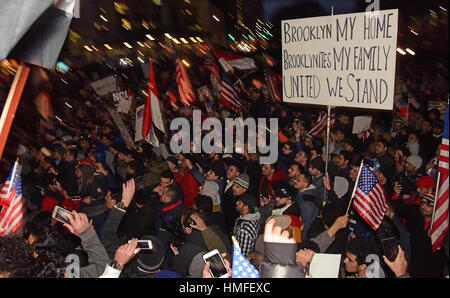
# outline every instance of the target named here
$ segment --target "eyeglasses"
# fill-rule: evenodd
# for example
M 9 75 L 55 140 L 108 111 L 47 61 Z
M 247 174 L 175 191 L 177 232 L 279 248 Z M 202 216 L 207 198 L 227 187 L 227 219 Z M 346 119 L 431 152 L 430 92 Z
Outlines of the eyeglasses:
M 426 199 L 422 199 L 421 202 L 421 204 L 424 204 L 430 207 L 433 207 L 434 206 L 434 202 Z

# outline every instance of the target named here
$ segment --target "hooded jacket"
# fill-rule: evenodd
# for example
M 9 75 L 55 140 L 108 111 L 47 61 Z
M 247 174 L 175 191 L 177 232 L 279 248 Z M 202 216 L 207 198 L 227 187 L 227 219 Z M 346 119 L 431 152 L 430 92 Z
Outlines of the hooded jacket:
M 205 180 L 205 181 L 202 192 L 201 194 L 204 195 L 211 197 L 212 201 L 213 201 L 213 205 L 217 206 L 221 205 L 221 201 L 219 193 L 219 186 L 216 182 L 207 180 Z
M 286 179 L 287 177 L 285 173 L 281 170 L 276 170 L 269 181 L 264 175 L 261 177 L 259 189 L 259 194 L 261 194 L 266 197 L 270 199 L 268 200 L 272 200 L 274 199 L 271 194 L 272 194 L 272 183 L 275 181 L 281 181 Z
M 243 255 L 246 255 L 254 250 L 260 227 L 260 215 L 259 211 L 254 213 L 249 213 L 244 216 L 240 216 L 236 221 L 235 226 L 233 231 L 240 248 Z
M 174 177 L 179 184 L 183 190 L 184 194 L 184 204 L 189 208 L 193 208 L 194 203 L 196 198 L 198 194 L 199 183 L 197 182 L 188 169 L 185 169 L 184 173 L 183 174 L 176 172 L 172 172 Z

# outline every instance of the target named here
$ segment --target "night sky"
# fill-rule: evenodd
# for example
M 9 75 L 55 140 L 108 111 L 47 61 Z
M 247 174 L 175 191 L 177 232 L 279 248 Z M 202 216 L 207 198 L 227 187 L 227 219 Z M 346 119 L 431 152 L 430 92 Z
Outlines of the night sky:
M 331 12 L 331 7 L 334 6 L 334 13 L 337 14 L 351 13 L 355 11 L 356 3 L 357 0 L 297 0 L 263 0 L 264 10 L 264 17 L 266 22 L 281 8 L 285 6 L 289 6 L 297 3 L 308 2 L 314 2 L 318 3 L 327 11 Z M 365 0 L 358 0 L 363 1 Z M 366 4 L 369 5 L 370 3 Z

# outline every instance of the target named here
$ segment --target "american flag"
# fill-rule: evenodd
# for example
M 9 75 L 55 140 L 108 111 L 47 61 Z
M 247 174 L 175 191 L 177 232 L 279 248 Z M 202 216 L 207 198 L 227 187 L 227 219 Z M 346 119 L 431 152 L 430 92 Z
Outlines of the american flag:
M 438 171 L 440 174 L 439 188 L 437 194 L 437 198 L 434 209 L 431 231 L 432 249 L 434 252 L 441 248 L 444 237 L 448 230 L 449 214 L 448 215 L 449 201 L 449 123 L 449 105 L 446 110 L 444 131 L 441 148 Z
M 373 230 L 377 230 L 383 219 L 387 209 L 387 204 L 384 189 L 376 177 L 374 172 L 368 168 L 365 164 L 361 164 L 360 176 L 358 176 L 356 189 L 353 200 L 353 207 L 364 220 L 370 225 Z
M 8 178 L 4 184 L 0 192 L 0 206 L 2 206 L 2 209 L 0 213 L 0 237 L 11 235 L 18 231 L 21 227 L 24 219 L 24 206 L 22 198 L 20 174 L 21 170 L 21 167 L 17 161 L 16 161 L 14 165 Z
M 178 91 L 180 99 L 180 100 L 185 106 L 189 106 L 191 103 L 195 101 L 195 95 L 190 82 L 187 72 L 183 66 L 181 61 L 178 58 L 176 61 L 176 78 L 178 86 Z
M 221 97 L 221 101 L 222 105 L 223 105 L 234 110 L 245 110 L 244 106 L 240 101 L 232 85 L 230 78 L 224 73 L 222 75 Z
M 241 252 L 238 244 L 236 238 L 232 237 L 234 246 L 233 249 L 233 253 L 232 274 L 232 278 L 259 278 L 260 274 Z
M 323 111 L 320 114 L 318 119 L 311 129 L 307 134 L 316 137 L 320 137 L 322 131 L 326 129 L 327 127 L 327 113 Z M 330 128 L 333 128 L 335 124 L 335 114 L 331 114 L 330 117 Z
M 279 87 L 277 79 L 277 77 L 270 68 L 266 67 L 264 71 L 265 78 L 269 88 L 269 90 L 273 100 L 276 102 L 281 102 L 281 96 Z

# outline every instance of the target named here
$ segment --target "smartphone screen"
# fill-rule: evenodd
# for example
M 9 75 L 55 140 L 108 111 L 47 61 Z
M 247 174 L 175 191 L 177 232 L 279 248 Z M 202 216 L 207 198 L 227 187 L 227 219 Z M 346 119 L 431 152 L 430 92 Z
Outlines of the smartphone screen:
M 152 243 L 150 240 L 138 240 L 138 242 L 137 247 L 141 249 L 151 250 L 153 248 Z
M 204 258 L 205 262 L 209 262 L 210 264 L 210 269 L 211 273 L 214 278 L 218 278 L 224 275 L 228 274 L 225 264 L 219 253 L 217 253 L 205 259 Z
M 57 206 L 56 206 L 53 213 L 53 218 L 61 222 L 65 223 L 70 224 L 69 217 L 70 217 L 74 214 L 73 213 L 61 207 Z
M 396 238 L 394 237 L 390 237 L 388 238 L 382 239 L 381 242 L 383 250 L 384 255 L 388 258 L 391 262 L 394 261 L 397 256 L 398 252 L 398 242 Z

